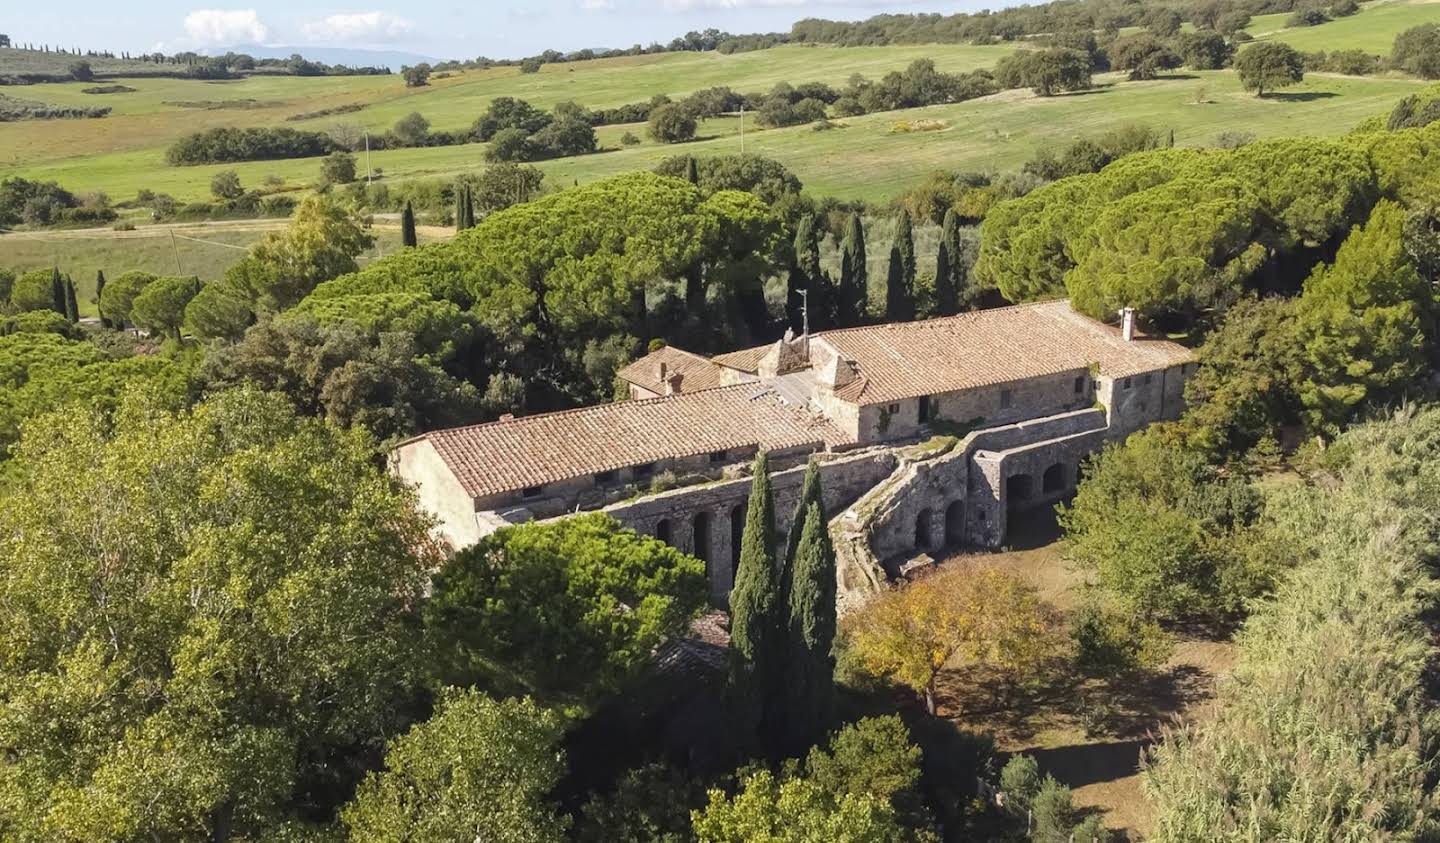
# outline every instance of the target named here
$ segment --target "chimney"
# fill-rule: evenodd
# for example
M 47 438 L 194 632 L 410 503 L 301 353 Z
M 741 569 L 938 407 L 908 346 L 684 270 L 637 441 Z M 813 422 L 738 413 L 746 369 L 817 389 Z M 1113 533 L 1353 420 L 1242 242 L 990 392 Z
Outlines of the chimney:
M 1122 320 L 1122 336 L 1125 342 L 1133 341 L 1135 332 L 1135 310 L 1131 307 L 1125 307 L 1119 312 Z
M 662 361 L 658 363 L 658 375 L 657 379 L 662 383 L 666 382 L 667 378 L 667 364 Z
M 511 413 L 505 413 L 500 416 L 499 421 L 506 422 L 514 420 L 515 416 Z
M 665 379 L 665 396 L 679 395 L 681 391 L 683 376 L 682 372 L 676 372 Z

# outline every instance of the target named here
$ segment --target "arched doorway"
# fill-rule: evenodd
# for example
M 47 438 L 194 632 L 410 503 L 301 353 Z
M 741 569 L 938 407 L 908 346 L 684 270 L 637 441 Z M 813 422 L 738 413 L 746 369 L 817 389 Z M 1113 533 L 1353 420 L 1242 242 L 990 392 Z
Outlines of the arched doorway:
M 671 524 L 670 519 L 662 519 L 655 525 L 655 537 L 666 544 L 671 544 L 672 537 Z
M 930 508 L 924 508 L 916 515 L 915 536 L 915 549 L 920 550 L 925 550 L 931 547 L 932 514 Z
M 1033 478 L 1027 474 L 1015 474 L 1006 479 L 1006 494 L 1009 507 L 1013 508 L 1024 504 L 1032 498 L 1034 491 Z
M 731 578 L 732 584 L 739 563 L 746 513 L 746 508 L 744 504 L 737 504 L 730 510 Z
M 1042 476 L 1042 492 L 1047 495 L 1053 494 L 1063 491 L 1067 485 L 1067 475 L 1066 466 L 1061 463 L 1056 463 L 1045 470 Z
M 964 513 L 964 500 L 956 500 L 947 507 L 945 518 L 945 540 L 948 545 L 957 546 L 964 544 L 965 536 Z
M 692 554 L 706 563 L 706 568 L 708 573 L 711 554 L 711 517 L 709 513 L 702 511 L 695 515 L 693 521 L 693 549 Z

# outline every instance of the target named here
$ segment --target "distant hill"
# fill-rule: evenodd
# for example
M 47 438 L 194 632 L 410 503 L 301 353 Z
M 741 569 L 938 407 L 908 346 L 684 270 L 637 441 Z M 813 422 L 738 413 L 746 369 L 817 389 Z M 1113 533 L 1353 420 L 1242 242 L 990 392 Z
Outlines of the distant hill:
M 285 59 L 297 53 L 309 60 L 332 65 L 341 64 L 352 67 L 369 66 L 383 66 L 398 71 L 402 65 L 415 65 L 423 62 L 436 63 L 437 59 L 418 54 L 400 51 L 334 47 L 237 45 L 223 50 L 213 49 L 202 52 L 211 55 L 222 55 L 228 51 L 247 54 L 257 58 L 274 58 Z

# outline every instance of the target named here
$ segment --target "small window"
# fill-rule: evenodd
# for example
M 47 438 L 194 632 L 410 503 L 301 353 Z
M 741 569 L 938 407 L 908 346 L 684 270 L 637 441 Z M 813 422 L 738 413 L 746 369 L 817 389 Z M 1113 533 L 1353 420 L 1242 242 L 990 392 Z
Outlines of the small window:
M 1083 394 L 1085 390 L 1085 385 L 1086 379 L 1083 375 L 1074 379 L 1073 388 L 1075 394 Z
M 599 485 L 613 483 L 616 479 L 616 473 L 613 469 L 594 473 L 594 482 Z
M 1000 394 L 1000 407 L 1003 409 L 1011 408 L 1013 403 L 1013 396 L 1012 391 L 1008 389 L 1003 389 Z
M 1148 373 L 1143 376 L 1142 383 L 1143 385 L 1148 386 L 1152 384 L 1153 375 Z
M 543 486 L 532 486 L 521 489 L 521 497 L 527 499 L 531 499 L 540 497 L 543 491 Z
M 891 403 L 886 406 L 886 412 L 892 414 L 898 413 L 900 409 L 900 405 L 897 403 Z
M 634 466 L 633 473 L 636 478 L 647 478 L 652 476 L 655 472 L 655 463 L 651 462 Z
M 918 409 L 917 413 L 919 422 L 924 423 L 928 422 L 932 415 L 932 400 L 931 396 L 921 396 L 918 400 Z
M 728 452 L 724 450 L 720 450 L 709 453 L 709 462 L 712 464 L 716 464 L 726 462 L 728 457 Z
M 987 512 L 983 509 L 978 509 L 976 512 L 978 521 L 983 522 L 987 521 Z
M 1132 385 L 1132 378 L 1127 377 L 1123 380 L 1122 384 L 1122 388 L 1126 390 L 1131 389 Z

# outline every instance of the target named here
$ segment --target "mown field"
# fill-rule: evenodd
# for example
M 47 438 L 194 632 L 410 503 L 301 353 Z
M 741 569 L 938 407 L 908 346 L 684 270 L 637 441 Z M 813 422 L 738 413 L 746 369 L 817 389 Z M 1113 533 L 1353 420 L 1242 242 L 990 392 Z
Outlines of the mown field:
M 1102 78 L 1096 90 L 1044 99 L 1018 90 L 960 104 L 869 115 L 838 122 L 843 127 L 821 132 L 807 126 L 758 131 L 747 117 L 744 150 L 780 159 L 817 194 L 878 201 L 890 199 L 936 168 L 997 171 L 1018 166 L 1040 148 L 1051 147 L 1119 125 L 1139 123 L 1175 133 L 1177 145 L 1209 145 L 1220 132 L 1233 131 L 1263 136 L 1286 134 L 1338 135 L 1422 85 L 1418 80 L 1311 75 L 1305 82 L 1262 100 L 1242 91 L 1232 71 L 1183 73 L 1149 82 L 1127 82 L 1116 76 Z M 56 180 L 75 189 L 104 191 L 114 198 L 130 198 L 142 187 L 170 193 L 182 200 L 206 199 L 210 178 L 220 170 L 235 169 L 247 186 L 274 176 L 297 186 L 311 183 L 320 175 L 317 158 L 188 167 L 167 167 L 158 149 L 97 155 L 16 169 L 21 176 Z M 643 136 L 643 127 L 606 127 L 598 134 L 610 151 L 541 163 L 551 186 L 585 182 L 653 165 L 665 157 L 677 154 L 713 155 L 739 152 L 738 119 L 729 118 L 703 123 L 700 134 L 710 139 L 679 145 L 645 144 L 620 150 L 619 137 L 627 130 Z M 452 175 L 484 166 L 484 144 L 375 152 L 371 161 L 389 180 Z M 945 121 L 943 131 L 896 133 L 891 130 L 898 121 L 919 118 Z
M 33 121 L 0 125 L 0 160 L 18 167 L 94 154 L 145 150 L 152 161 L 163 161 L 164 148 L 183 134 L 219 126 L 287 126 L 324 131 L 340 121 L 381 132 L 412 111 L 422 113 L 438 131 L 468 128 L 496 96 L 514 96 L 546 108 L 569 99 L 597 109 L 645 100 L 659 93 L 675 96 L 722 84 L 743 91 L 764 91 L 781 81 L 842 83 L 855 72 L 876 78 L 922 57 L 932 58 L 941 70 L 956 72 L 988 67 L 1015 48 L 954 45 L 924 45 L 867 48 L 791 47 L 726 56 L 718 53 L 669 53 L 544 66 L 539 73 L 527 75 L 512 67 L 459 73 L 421 88 L 407 88 L 399 77 L 310 77 L 256 76 L 239 80 L 121 79 L 116 81 L 138 89 L 133 93 L 98 95 L 82 93 L 89 84 L 65 83 L 28 88 L 30 98 L 57 104 L 107 105 L 115 109 L 109 117 L 90 121 Z M 292 116 L 361 103 L 363 110 L 300 121 L 286 121 Z
M 1358 49 L 1377 55 L 1388 55 L 1398 34 L 1417 25 L 1440 22 L 1440 3 L 1435 0 L 1381 0 L 1365 5 L 1361 12 L 1312 27 L 1286 28 L 1287 14 L 1256 16 L 1246 29 L 1259 40 L 1281 40 L 1304 52 Z

